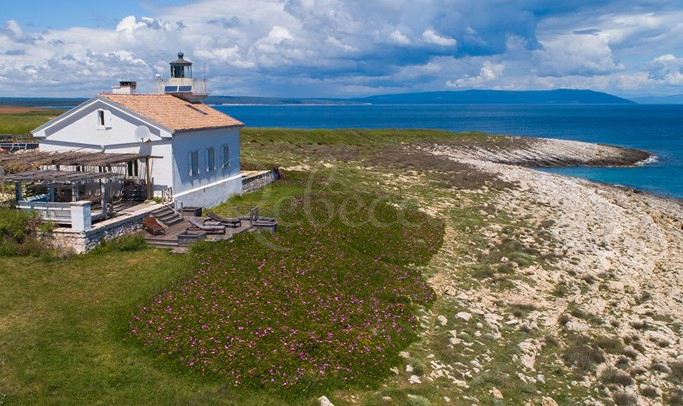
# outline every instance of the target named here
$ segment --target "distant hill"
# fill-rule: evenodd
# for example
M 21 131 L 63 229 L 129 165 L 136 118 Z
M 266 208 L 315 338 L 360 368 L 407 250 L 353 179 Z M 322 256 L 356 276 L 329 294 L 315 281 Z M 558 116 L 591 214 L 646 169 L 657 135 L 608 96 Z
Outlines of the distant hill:
M 306 104 L 325 105 L 354 104 L 528 104 L 631 104 L 635 102 L 608 94 L 589 90 L 558 89 L 547 91 L 509 91 L 487 90 L 446 91 L 432 92 L 391 94 L 371 96 L 369 97 L 344 99 L 340 98 L 285 98 L 242 96 L 210 96 L 203 101 L 207 104 L 219 105 L 223 104 L 278 105 L 302 105 Z M 28 106 L 35 107 L 58 106 L 75 106 L 86 100 L 78 98 L 0 98 L 0 105 Z
M 6 97 L 0 97 L 0 106 L 11 106 L 34 107 L 72 107 L 81 104 L 88 99 L 82 98 L 28 98 Z
M 218 105 L 223 104 L 247 104 L 258 105 L 262 104 L 269 105 L 291 105 L 314 104 L 318 105 L 333 104 L 359 104 L 351 100 L 341 99 L 317 98 L 281 98 L 267 97 L 245 96 L 209 96 L 203 102 L 207 104 L 214 104 Z
M 639 97 L 641 98 L 633 98 L 632 100 L 640 104 L 683 104 L 683 94 L 679 95 L 663 96 Z
M 635 104 L 632 101 L 605 93 L 586 90 L 559 89 L 547 91 L 514 91 L 480 90 L 450 91 L 415 93 L 392 94 L 373 96 L 364 98 L 352 99 L 356 101 L 375 104 Z

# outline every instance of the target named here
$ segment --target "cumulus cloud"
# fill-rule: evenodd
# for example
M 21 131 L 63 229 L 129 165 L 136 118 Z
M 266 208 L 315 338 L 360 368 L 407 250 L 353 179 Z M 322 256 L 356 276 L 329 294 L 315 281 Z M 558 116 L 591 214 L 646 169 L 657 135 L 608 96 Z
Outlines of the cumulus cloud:
M 478 75 L 472 76 L 467 75 L 456 80 L 451 80 L 446 82 L 446 87 L 457 88 L 476 88 L 484 86 L 502 75 L 505 69 L 505 64 L 496 64 L 486 60 L 481 68 Z
M 649 78 L 666 85 L 679 85 L 683 84 L 683 57 L 677 57 L 672 54 L 667 54 L 654 58 L 650 64 Z
M 429 29 L 424 31 L 422 35 L 423 40 L 426 42 L 442 46 L 454 46 L 458 43 L 455 39 L 438 35 L 433 30 Z
M 511 88 L 589 87 L 618 92 L 626 89 L 645 92 L 671 91 L 671 87 L 682 86 L 679 38 L 683 35 L 683 5 L 673 0 L 579 0 L 567 3 L 550 0 L 522 0 L 513 2 L 456 0 L 235 0 L 195 0 L 184 5 L 155 8 L 153 15 L 123 17 L 113 29 L 75 27 L 34 33 L 14 20 L 3 21 L 0 33 L 0 90 L 5 95 L 92 94 L 124 79 L 138 80 L 143 88 L 156 73 L 166 73 L 170 61 L 179 49 L 206 71 L 216 93 L 286 96 L 318 96 L 359 95 L 390 91 L 437 90 L 474 87 Z

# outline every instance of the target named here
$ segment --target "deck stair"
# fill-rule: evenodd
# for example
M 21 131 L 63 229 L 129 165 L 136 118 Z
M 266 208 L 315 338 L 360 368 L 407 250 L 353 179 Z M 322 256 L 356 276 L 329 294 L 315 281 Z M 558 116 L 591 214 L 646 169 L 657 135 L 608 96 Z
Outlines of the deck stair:
M 175 211 L 172 207 L 166 205 L 152 212 L 151 215 L 155 217 L 161 224 L 167 228 L 180 223 L 184 221 L 183 216 Z
M 166 248 L 173 249 L 179 246 L 177 238 L 175 239 L 165 239 L 147 235 L 145 238 L 146 242 L 150 245 L 159 248 Z

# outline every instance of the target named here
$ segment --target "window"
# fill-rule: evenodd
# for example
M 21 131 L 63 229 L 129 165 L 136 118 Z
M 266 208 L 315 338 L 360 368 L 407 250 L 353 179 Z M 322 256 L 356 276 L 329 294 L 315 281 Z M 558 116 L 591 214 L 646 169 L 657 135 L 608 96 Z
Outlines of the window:
M 139 177 L 139 161 L 137 160 L 127 161 L 127 176 L 130 177 Z
M 199 159 L 198 151 L 194 150 L 196 151 L 191 151 L 189 154 L 189 172 L 190 176 L 194 177 L 199 175 Z
M 223 159 L 222 168 L 226 168 L 230 167 L 230 161 L 229 146 L 227 145 L 223 145 L 222 148 L 222 155 Z
M 207 149 L 207 171 L 215 171 L 216 167 L 215 162 L 215 148 L 211 147 Z
M 111 125 L 112 119 L 112 115 L 111 111 L 107 110 L 97 110 L 97 121 L 98 129 L 108 129 L 112 127 Z

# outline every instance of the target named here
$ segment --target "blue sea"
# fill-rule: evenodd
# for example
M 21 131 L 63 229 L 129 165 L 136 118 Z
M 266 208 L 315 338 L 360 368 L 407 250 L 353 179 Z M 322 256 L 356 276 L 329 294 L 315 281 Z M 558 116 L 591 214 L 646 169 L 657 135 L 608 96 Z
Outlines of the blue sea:
M 654 193 L 683 199 L 683 105 L 436 105 L 238 105 L 224 105 L 216 108 L 254 127 L 315 128 L 425 128 L 455 131 L 479 131 L 494 134 L 555 138 L 610 144 L 647 150 L 657 155 L 658 161 L 645 166 L 630 168 L 565 168 L 551 169 L 552 172 L 636 188 Z

